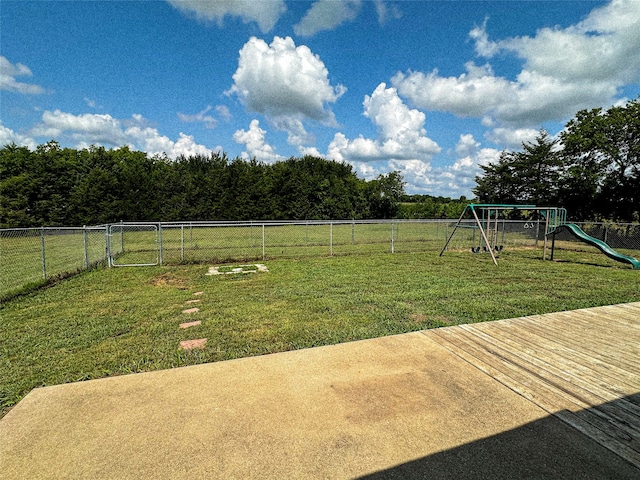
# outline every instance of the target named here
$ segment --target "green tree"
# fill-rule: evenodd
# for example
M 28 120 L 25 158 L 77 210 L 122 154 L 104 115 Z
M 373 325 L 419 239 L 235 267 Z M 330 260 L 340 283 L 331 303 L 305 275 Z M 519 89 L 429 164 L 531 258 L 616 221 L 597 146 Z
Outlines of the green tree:
M 380 218 L 384 219 L 396 217 L 399 211 L 399 203 L 405 193 L 404 188 L 405 183 L 401 174 L 397 171 L 393 171 L 385 175 L 380 175 L 374 180 L 367 182 L 365 189 L 368 203 L 369 215 L 370 218 Z
M 580 111 L 566 126 L 561 135 L 564 157 L 568 167 L 564 180 L 566 185 L 565 204 L 583 218 L 597 216 L 625 220 L 639 219 L 640 215 L 640 147 L 640 98 L 621 106 L 612 107 L 607 110 L 600 108 Z
M 31 226 L 35 224 L 29 201 L 34 194 L 34 178 L 30 173 L 28 167 L 31 161 L 32 152 L 26 147 L 19 147 L 13 143 L 0 149 L 0 228 L 9 228 L 21 226 Z
M 563 159 L 557 148 L 558 140 L 552 140 L 546 131 L 541 130 L 533 142 L 522 142 L 523 151 L 513 152 L 502 152 L 497 163 L 481 166 L 484 174 L 476 178 L 476 187 L 473 191 L 480 201 L 486 203 L 520 203 L 538 205 L 557 205 L 559 198 L 559 180 L 562 173 Z

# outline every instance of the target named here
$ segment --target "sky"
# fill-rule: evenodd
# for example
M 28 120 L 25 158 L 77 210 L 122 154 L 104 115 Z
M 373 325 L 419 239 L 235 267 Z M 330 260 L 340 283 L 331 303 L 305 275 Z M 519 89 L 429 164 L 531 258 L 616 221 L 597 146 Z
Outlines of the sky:
M 407 193 L 470 199 L 480 167 L 496 161 L 503 150 L 515 151 L 536 137 L 542 128 L 555 137 L 579 110 L 623 104 L 640 96 L 640 0 L 512 1 L 254 0 L 42 1 L 4 0 L 0 1 L 0 145 L 15 143 L 33 148 L 55 139 L 62 147 L 87 148 L 94 144 L 114 149 L 123 146 L 174 159 L 179 156 L 223 152 L 230 158 L 253 158 L 268 163 L 309 154 L 351 164 L 358 176 L 369 180 L 392 171 L 401 172 Z

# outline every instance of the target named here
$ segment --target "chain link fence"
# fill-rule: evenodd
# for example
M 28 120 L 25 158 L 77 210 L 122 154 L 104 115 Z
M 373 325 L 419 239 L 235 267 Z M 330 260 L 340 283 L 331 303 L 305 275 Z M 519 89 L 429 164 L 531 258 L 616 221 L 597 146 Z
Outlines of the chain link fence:
M 320 256 L 389 253 L 440 252 L 456 224 L 454 220 L 372 220 L 364 221 L 248 222 L 135 223 L 122 223 L 90 227 L 9 229 L 0 230 L 0 298 L 7 298 L 26 288 L 100 264 L 111 267 L 209 262 L 223 263 L 230 262 Z M 500 220 L 494 233 L 496 245 L 506 249 L 543 247 L 545 229 L 544 222 Z M 588 234 L 607 243 L 624 254 L 640 257 L 640 224 L 580 223 L 580 227 Z M 480 233 L 473 220 L 462 221 L 448 246 L 448 250 L 475 250 L 483 244 Z M 562 230 L 556 237 L 555 249 L 596 250 Z
M 8 296 L 30 286 L 41 284 L 51 279 L 71 274 L 91 267 L 105 261 L 107 257 L 106 246 L 106 226 L 68 228 L 66 227 L 0 229 L 0 299 Z

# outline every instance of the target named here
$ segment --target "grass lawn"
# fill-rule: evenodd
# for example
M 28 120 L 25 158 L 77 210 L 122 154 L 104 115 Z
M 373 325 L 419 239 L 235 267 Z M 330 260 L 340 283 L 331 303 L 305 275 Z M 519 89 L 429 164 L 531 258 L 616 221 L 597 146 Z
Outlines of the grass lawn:
M 267 260 L 268 273 L 206 276 L 210 264 L 157 267 L 94 269 L 36 292 L 7 301 L 0 308 L 0 416 L 35 387 L 109 376 L 175 367 L 356 340 L 454 324 L 483 321 L 640 300 L 640 273 L 595 252 L 557 252 L 562 261 L 542 262 L 540 249 L 502 252 L 496 268 L 488 255 L 449 251 L 441 258 L 435 252 L 363 255 Z M 178 349 L 180 340 L 208 338 L 205 349 L 188 351 Z M 179 323 L 200 320 L 201 325 L 180 330 Z M 181 310 L 198 306 L 198 313 L 184 314 Z

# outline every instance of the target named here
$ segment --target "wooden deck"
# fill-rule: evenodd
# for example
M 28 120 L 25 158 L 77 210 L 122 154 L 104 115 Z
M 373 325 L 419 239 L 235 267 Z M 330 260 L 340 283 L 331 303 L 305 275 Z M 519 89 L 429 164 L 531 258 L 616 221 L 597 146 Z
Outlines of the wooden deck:
M 429 330 L 424 333 L 452 352 L 552 414 L 640 468 L 640 302 L 629 304 L 610 306 Z

